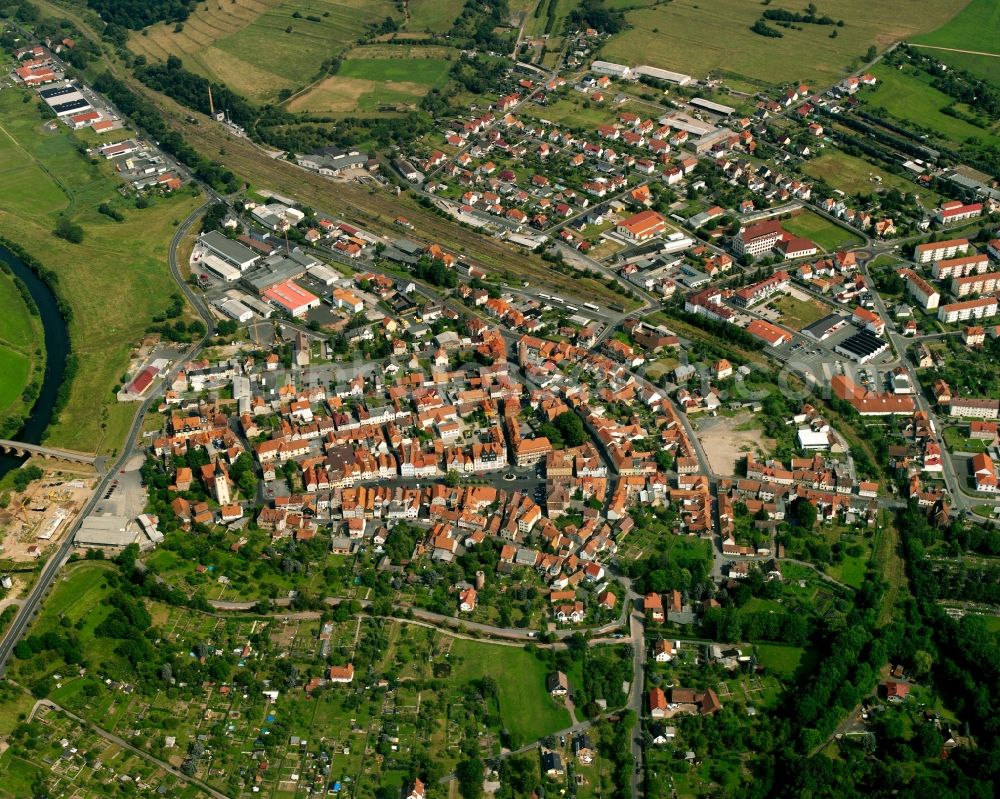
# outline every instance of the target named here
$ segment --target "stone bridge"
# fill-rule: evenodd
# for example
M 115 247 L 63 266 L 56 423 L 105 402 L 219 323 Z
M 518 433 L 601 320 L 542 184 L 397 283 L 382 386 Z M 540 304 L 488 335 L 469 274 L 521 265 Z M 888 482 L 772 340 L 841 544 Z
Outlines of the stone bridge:
M 94 465 L 97 457 L 93 454 L 59 448 L 8 440 L 0 439 L 0 451 L 20 457 L 31 455 L 36 455 L 57 460 Z

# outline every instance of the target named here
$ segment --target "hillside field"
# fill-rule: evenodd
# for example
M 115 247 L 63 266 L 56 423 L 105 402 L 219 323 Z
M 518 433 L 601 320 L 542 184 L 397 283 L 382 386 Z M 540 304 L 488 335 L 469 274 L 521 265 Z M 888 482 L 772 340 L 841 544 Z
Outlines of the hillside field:
M 954 68 L 965 70 L 1000 86 L 1000 5 L 994 0 L 972 0 L 968 5 L 941 27 L 932 32 L 913 37 L 912 43 L 934 46 L 926 51 L 929 55 Z M 955 52 L 938 48 L 951 48 L 997 54 L 992 56 Z
M 274 100 L 280 90 L 301 88 L 315 79 L 322 63 L 355 43 L 369 24 L 391 17 L 401 18 L 392 0 L 237 0 L 231 3 L 220 0 L 210 0 L 189 16 L 179 32 L 173 24 L 159 24 L 130 36 L 129 48 L 151 60 L 165 60 L 169 54 L 179 55 L 189 69 L 228 86 L 237 92 L 255 100 Z
M 870 107 L 882 107 L 891 115 L 932 131 L 942 138 L 958 145 L 970 138 L 977 138 L 994 146 L 1000 146 L 1000 122 L 994 121 L 991 130 L 985 130 L 961 119 L 942 113 L 941 109 L 958 105 L 953 98 L 931 86 L 927 75 L 912 68 L 896 69 L 877 64 L 872 71 L 879 81 L 874 91 L 865 98 Z
M 819 16 L 826 14 L 845 23 L 834 39 L 829 36 L 834 27 L 802 24 L 803 31 L 778 28 L 783 38 L 766 38 L 749 30 L 766 7 L 755 0 L 674 0 L 668 4 L 626 12 L 626 17 L 632 28 L 612 38 L 601 50 L 601 58 L 632 65 L 643 64 L 679 71 L 701 79 L 709 75 L 727 77 L 750 84 L 779 84 L 801 80 L 821 87 L 835 82 L 860 64 L 860 59 L 871 44 L 882 49 L 895 41 L 938 28 L 962 7 L 967 0 L 885 0 L 876 4 L 865 0 L 841 0 L 835 3 L 817 3 Z

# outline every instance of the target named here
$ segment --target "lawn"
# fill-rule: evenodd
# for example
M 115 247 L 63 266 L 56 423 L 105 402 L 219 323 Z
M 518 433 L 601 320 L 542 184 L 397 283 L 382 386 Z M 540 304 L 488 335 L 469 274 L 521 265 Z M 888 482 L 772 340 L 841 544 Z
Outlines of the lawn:
M 945 427 L 943 430 L 943 435 L 947 448 L 952 452 L 968 452 L 976 454 L 986 451 L 986 443 L 978 439 L 966 438 L 960 429 L 955 427 Z
M 805 162 L 802 166 L 803 172 L 811 177 L 824 179 L 830 186 L 852 195 L 857 193 L 870 194 L 883 190 L 894 188 L 901 192 L 919 195 L 924 203 L 933 206 L 939 202 L 940 198 L 935 192 L 919 187 L 912 181 L 885 171 L 864 160 L 828 146 L 820 155 Z M 873 180 L 876 175 L 882 179 L 880 183 Z
M 494 679 L 498 686 L 501 717 L 508 730 L 520 743 L 528 743 L 570 725 L 569 713 L 563 708 L 556 705 L 545 689 L 546 666 L 534 656 L 518 648 L 458 639 L 451 650 L 451 660 L 457 676 L 464 681 L 488 676 Z
M 59 276 L 58 291 L 74 311 L 70 331 L 72 349 L 80 362 L 67 405 L 49 432 L 49 442 L 74 449 L 109 452 L 120 447 L 135 407 L 117 403 L 111 393 L 128 364 L 129 352 L 155 315 L 163 312 L 176 288 L 166 264 L 167 247 L 177 224 L 203 201 L 186 190 L 170 198 L 154 200 L 149 208 L 140 210 L 120 199 L 111 165 L 102 162 L 93 164 L 76 150 L 76 137 L 61 125 L 54 132 L 42 126 L 36 100 L 22 104 L 19 90 L 0 91 L 0 168 L 4 190 L 0 195 L 0 233 L 18 244 Z M 84 243 L 75 245 L 51 235 L 58 215 L 65 214 L 84 228 Z M 125 222 L 118 223 L 96 211 L 101 202 L 111 202 L 125 214 Z
M 861 237 L 815 213 L 807 210 L 802 213 L 782 221 L 782 226 L 789 232 L 797 236 L 808 238 L 815 242 L 819 247 L 828 252 L 844 248 L 856 247 L 864 242 Z
M 995 122 L 992 131 L 982 129 L 963 120 L 942 113 L 941 109 L 955 105 L 953 98 L 928 84 L 929 76 L 912 68 L 894 69 L 880 64 L 871 69 L 879 82 L 873 92 L 865 97 L 870 109 L 882 108 L 892 116 L 930 130 L 949 142 L 960 144 L 971 138 L 978 138 L 984 143 L 1000 147 L 1000 133 Z
M 781 323 L 795 329 L 800 330 L 827 315 L 829 309 L 821 303 L 815 300 L 803 300 L 787 295 L 778 298 L 769 304 L 782 314 Z
M 945 0 L 932 4 L 895 0 L 874 4 L 865 0 L 846 0 L 817 7 L 820 15 L 827 14 L 845 23 L 831 40 L 829 26 L 801 25 L 804 30 L 779 29 L 783 38 L 767 38 L 749 30 L 764 10 L 760 3 L 743 0 L 676 0 L 670 3 L 626 13 L 631 28 L 611 39 L 602 49 L 601 58 L 634 65 L 641 63 L 686 73 L 700 79 L 707 76 L 730 77 L 753 83 L 776 84 L 801 80 L 825 87 L 860 65 L 860 56 L 873 44 L 881 50 L 894 41 L 939 27 L 964 4 L 965 0 Z
M 756 644 L 755 648 L 759 663 L 774 672 L 784 677 L 792 677 L 798 668 L 805 654 L 805 648 L 773 644 Z

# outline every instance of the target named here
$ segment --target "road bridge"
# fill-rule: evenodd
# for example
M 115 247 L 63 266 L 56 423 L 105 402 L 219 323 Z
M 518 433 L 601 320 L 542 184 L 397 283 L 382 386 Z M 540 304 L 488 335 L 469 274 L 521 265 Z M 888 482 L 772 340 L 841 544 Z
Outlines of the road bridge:
M 94 465 L 97 459 L 95 454 L 53 447 L 10 440 L 0 439 L 0 451 L 20 457 L 28 455 L 36 455 L 57 460 Z

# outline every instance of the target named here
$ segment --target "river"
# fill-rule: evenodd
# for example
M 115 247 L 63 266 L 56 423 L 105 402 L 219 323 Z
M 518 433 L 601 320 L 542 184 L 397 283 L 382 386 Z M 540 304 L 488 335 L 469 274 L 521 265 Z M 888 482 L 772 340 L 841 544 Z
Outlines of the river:
M 26 285 L 38 308 L 44 331 L 46 362 L 42 385 L 38 398 L 23 427 L 13 438 L 28 443 L 40 443 L 44 432 L 52 420 L 55 402 L 64 377 L 66 361 L 69 351 L 69 334 L 65 321 L 60 313 L 56 299 L 49 287 L 30 270 L 16 255 L 0 245 L 0 260 Z M 24 459 L 10 456 L 0 453 L 0 477 L 23 463 Z

